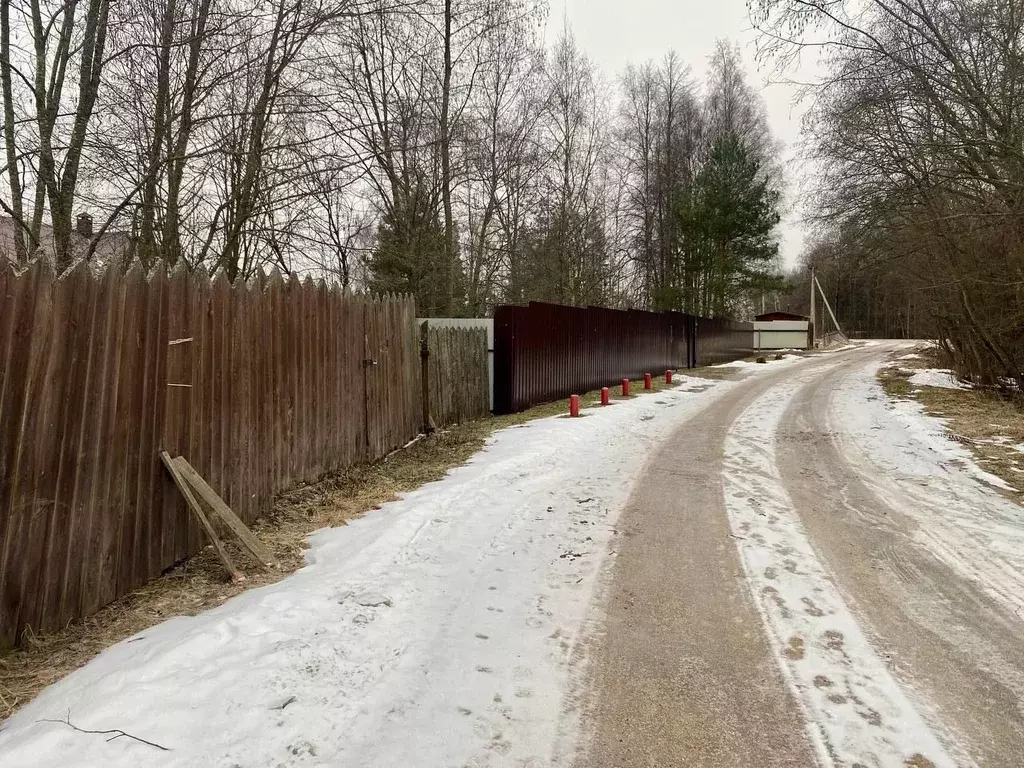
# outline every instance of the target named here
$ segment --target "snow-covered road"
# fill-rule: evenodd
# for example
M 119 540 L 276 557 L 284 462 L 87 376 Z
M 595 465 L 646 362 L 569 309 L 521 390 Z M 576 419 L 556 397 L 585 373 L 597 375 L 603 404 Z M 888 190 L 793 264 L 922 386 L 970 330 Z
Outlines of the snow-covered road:
M 343 528 L 315 534 L 307 567 L 276 585 L 248 592 L 199 617 L 174 619 L 112 648 L 20 711 L 0 731 L 2 768 L 89 766 L 273 767 L 626 766 L 848 765 L 881 766 L 1024 765 L 1024 623 L 1019 616 L 1024 586 L 1024 515 L 933 421 L 910 403 L 890 403 L 873 374 L 893 345 L 881 344 L 760 365 L 739 364 L 734 382 L 678 377 L 676 389 L 586 411 L 584 419 L 550 418 L 500 432 L 468 465 Z M 120 730 L 152 743 L 75 730 Z
M 885 358 L 904 345 L 886 342 L 814 357 L 790 369 L 749 379 L 716 400 L 660 446 L 618 524 L 634 534 L 619 550 L 606 598 L 605 630 L 592 653 L 590 738 L 577 766 L 868 766 L 881 768 L 1024 765 L 1024 621 L 1019 614 L 1024 587 L 1024 510 L 1000 494 L 1000 481 L 977 468 L 968 450 L 944 436 L 941 424 L 913 404 L 888 399 L 874 376 Z

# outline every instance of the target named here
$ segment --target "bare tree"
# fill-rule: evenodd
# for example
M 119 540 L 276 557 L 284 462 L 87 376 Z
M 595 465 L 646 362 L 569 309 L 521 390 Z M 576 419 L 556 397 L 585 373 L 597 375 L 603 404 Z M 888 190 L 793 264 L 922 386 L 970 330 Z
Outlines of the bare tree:
M 11 200 L 2 204 L 19 233 L 15 238 L 17 257 L 24 258 L 30 247 L 40 246 L 44 214 L 49 213 L 56 266 L 60 272 L 68 267 L 75 255 L 72 242 L 73 212 L 80 171 L 106 60 L 109 8 L 107 0 L 45 3 L 40 0 L 26 2 L 4 2 L 0 8 L 0 77 L 4 98 L 4 123 L 6 164 Z M 33 197 L 31 216 L 26 215 L 23 198 L 30 190 Z M 15 108 L 24 95 L 26 112 L 19 115 Z M 22 44 L 12 45 L 12 33 Z
M 511 4 L 496 10 L 490 27 L 484 33 L 477 51 L 477 84 L 473 98 L 467 108 L 462 137 L 465 173 L 461 184 L 467 240 L 463 253 L 466 276 L 465 292 L 468 315 L 477 315 L 487 311 L 515 279 L 511 275 L 518 265 L 521 234 L 529 214 L 523 204 L 542 166 L 543 151 L 537 144 L 534 136 L 543 108 L 542 76 L 543 66 L 541 43 L 534 31 L 533 18 Z
M 601 303 L 611 292 L 614 276 L 609 268 L 609 256 L 604 225 L 605 202 L 600 184 L 600 169 L 609 158 L 610 132 L 607 120 L 608 110 L 599 90 L 598 73 L 592 62 L 579 48 L 571 32 L 566 29 L 555 43 L 546 73 L 548 94 L 541 130 L 551 161 L 545 170 L 541 192 L 542 207 L 531 229 L 527 268 L 533 296 L 568 304 Z
M 874 228 L 881 236 L 861 239 L 865 253 L 880 261 L 898 255 L 902 279 L 909 283 L 961 370 L 988 384 L 1010 378 L 1024 388 L 1024 350 L 1018 330 L 1024 316 L 1018 285 L 1024 283 L 1021 220 L 1024 149 L 1019 84 L 1022 67 L 1019 8 L 1000 0 L 946 0 L 937 4 L 913 0 L 875 0 L 862 6 L 841 2 L 818 6 L 776 0 L 759 4 L 757 21 L 765 31 L 765 51 L 785 61 L 805 43 L 825 47 L 829 54 L 829 76 L 817 85 L 810 152 L 823 170 L 817 196 L 821 218 L 836 228 Z

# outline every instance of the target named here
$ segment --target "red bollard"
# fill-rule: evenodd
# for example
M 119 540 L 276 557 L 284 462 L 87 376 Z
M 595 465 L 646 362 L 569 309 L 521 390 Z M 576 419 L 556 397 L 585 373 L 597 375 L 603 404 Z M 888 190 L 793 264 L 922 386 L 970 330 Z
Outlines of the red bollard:
M 570 395 L 570 417 L 578 417 L 580 414 L 580 396 L 576 394 Z
M 652 378 L 650 373 L 644 373 L 644 390 L 652 390 Z
M 630 393 L 630 380 L 627 378 L 623 378 L 621 384 L 621 392 L 623 397 L 629 397 Z
M 604 386 L 601 390 L 601 405 L 606 406 L 610 404 L 609 388 Z
M 671 385 L 672 383 L 673 371 L 670 369 L 666 371 L 665 378 L 666 384 Z

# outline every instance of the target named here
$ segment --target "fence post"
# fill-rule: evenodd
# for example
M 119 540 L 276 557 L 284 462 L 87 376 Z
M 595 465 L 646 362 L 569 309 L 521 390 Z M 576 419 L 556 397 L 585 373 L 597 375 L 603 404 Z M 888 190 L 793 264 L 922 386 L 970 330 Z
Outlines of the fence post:
M 429 435 L 435 430 L 431 418 L 431 412 L 429 390 L 429 344 L 428 321 L 424 320 L 421 324 L 420 345 L 421 371 L 422 432 Z

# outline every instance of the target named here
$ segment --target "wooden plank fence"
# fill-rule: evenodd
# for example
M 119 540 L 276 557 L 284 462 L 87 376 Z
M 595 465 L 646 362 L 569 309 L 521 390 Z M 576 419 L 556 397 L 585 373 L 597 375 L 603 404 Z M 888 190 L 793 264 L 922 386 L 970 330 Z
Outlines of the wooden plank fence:
M 428 378 L 427 397 L 430 422 L 436 427 L 448 426 L 484 417 L 490 413 L 490 384 L 488 370 L 488 343 L 486 330 L 479 328 L 433 327 L 427 320 Z
M 245 285 L 182 270 L 94 274 L 84 264 L 58 279 L 42 261 L 20 272 L 0 268 L 0 645 L 13 643 L 25 628 L 47 632 L 88 614 L 146 582 L 203 545 L 201 534 L 157 457 L 161 449 L 184 455 L 247 524 L 268 509 L 275 492 L 381 456 L 414 438 L 421 425 L 419 332 L 411 297 L 366 298 L 275 273 Z

